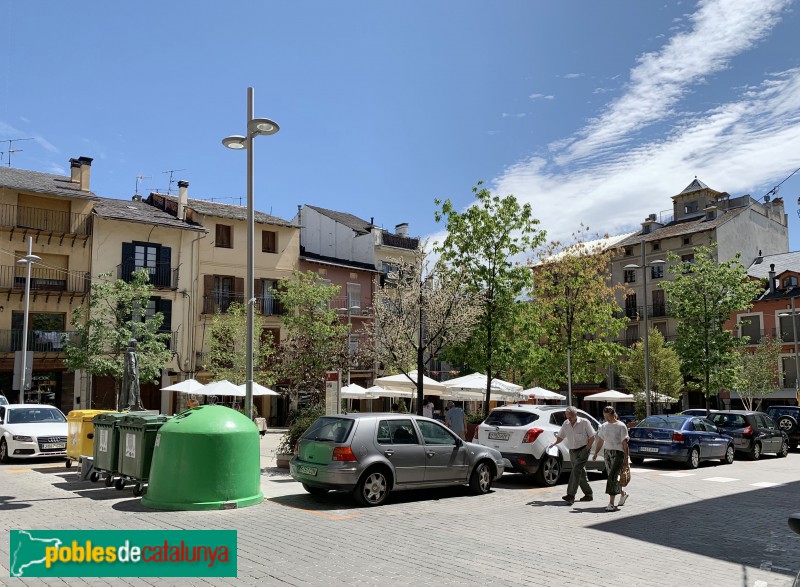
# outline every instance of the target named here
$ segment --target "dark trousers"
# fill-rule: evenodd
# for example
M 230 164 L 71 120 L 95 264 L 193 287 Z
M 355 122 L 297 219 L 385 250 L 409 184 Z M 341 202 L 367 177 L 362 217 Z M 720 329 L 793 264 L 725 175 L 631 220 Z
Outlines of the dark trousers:
M 604 450 L 605 465 L 608 476 L 606 486 L 606 493 L 609 495 L 617 495 L 622 493 L 622 489 L 619 483 L 619 479 L 624 459 L 624 452 L 621 450 Z
M 573 497 L 575 496 L 579 485 L 584 494 L 588 495 L 592 495 L 592 489 L 589 483 L 585 467 L 587 461 L 589 456 L 589 449 L 586 445 L 577 449 L 570 449 L 570 460 L 572 464 L 572 468 L 568 483 L 567 494 Z

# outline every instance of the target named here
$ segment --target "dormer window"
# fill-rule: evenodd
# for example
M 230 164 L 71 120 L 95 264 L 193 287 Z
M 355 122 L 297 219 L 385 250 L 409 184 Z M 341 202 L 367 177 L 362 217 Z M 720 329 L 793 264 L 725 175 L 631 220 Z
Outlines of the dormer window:
M 660 241 L 654 241 L 651 246 L 651 250 L 655 252 L 656 251 L 660 251 Z
M 798 276 L 787 276 L 782 279 L 782 286 L 785 290 L 785 288 L 794 287 L 798 285 Z
M 698 211 L 699 210 L 698 203 L 697 201 L 686 202 L 684 209 L 684 213 L 687 214 L 694 213 Z
M 625 256 L 632 256 L 633 254 L 633 247 L 631 246 L 628 246 L 624 247 L 624 252 Z
M 691 245 L 691 236 L 684 236 L 682 240 L 682 242 L 683 246 L 687 246 Z

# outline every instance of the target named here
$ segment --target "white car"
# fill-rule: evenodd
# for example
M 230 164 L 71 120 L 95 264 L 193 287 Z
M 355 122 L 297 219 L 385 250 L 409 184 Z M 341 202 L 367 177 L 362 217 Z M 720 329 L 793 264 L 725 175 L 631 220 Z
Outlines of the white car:
M 496 407 L 478 428 L 473 442 L 499 450 L 505 461 L 505 471 L 532 474 L 537 483 L 548 486 L 555 485 L 562 474 L 571 470 L 571 465 L 568 448 L 562 440 L 548 455 L 547 447 L 556 440 L 555 435 L 566 420 L 565 406 L 519 404 Z M 602 448 L 596 461 L 589 459 L 586 466 L 587 471 L 605 471 Z M 596 432 L 600 426 L 596 419 L 579 409 L 578 416 L 589 421 Z
M 67 420 L 60 410 L 50 405 L 36 404 L 12 404 L 0 406 L 0 462 L 8 463 L 10 458 L 32 458 L 64 456 L 66 452 L 67 430 Z

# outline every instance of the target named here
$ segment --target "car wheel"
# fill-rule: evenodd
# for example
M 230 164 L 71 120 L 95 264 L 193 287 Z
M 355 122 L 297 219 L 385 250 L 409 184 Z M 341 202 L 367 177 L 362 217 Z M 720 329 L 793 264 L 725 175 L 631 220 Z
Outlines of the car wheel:
M 723 464 L 731 464 L 734 462 L 735 452 L 733 445 L 728 445 L 726 449 L 725 455 L 722 460 Z
M 760 443 L 756 442 L 753 446 L 753 448 L 750 455 L 752 460 L 759 460 L 761 456 L 761 447 Z
M 10 460 L 7 443 L 5 439 L 0 439 L 0 462 L 4 463 L 8 463 Z
M 107 475 L 105 478 L 104 482 L 106 487 L 112 487 L 114 484 L 114 479 L 111 475 Z
M 305 484 L 301 484 L 306 492 L 314 496 L 321 496 L 327 494 L 330 490 Z
M 698 469 L 700 462 L 700 457 L 698 447 L 694 447 L 690 452 L 689 457 L 687 462 L 687 466 L 692 469 Z
M 65 466 L 67 468 L 71 468 L 72 464 L 72 460 L 70 459 L 66 459 Z
M 380 505 L 384 503 L 389 493 L 390 487 L 389 479 L 385 469 L 379 468 L 371 469 L 364 473 L 355 488 L 354 495 L 358 502 L 362 505 L 371 507 Z
M 641 457 L 631 457 L 630 459 L 631 463 L 635 465 L 639 465 L 643 464 L 645 458 Z
M 119 492 L 125 488 L 125 481 L 124 479 L 120 477 L 115 481 L 114 486 Z
M 784 440 L 781 445 L 781 447 L 778 453 L 777 452 L 777 456 L 782 458 L 787 456 L 789 452 L 789 446 L 788 441 Z
M 493 474 L 492 469 L 486 461 L 482 461 L 477 464 L 470 477 L 469 485 L 472 491 L 477 494 L 483 494 L 488 493 L 491 489 Z
M 90 473 L 89 480 L 92 482 L 96 482 L 99 480 L 100 476 L 98 472 L 94 471 Z
M 545 460 L 541 462 L 540 466 L 535 475 L 535 479 L 538 484 L 548 486 L 554 486 L 559 480 L 561 473 L 561 464 L 559 460 L 552 456 L 547 456 Z
M 797 428 L 798 424 L 794 417 L 788 415 L 784 415 L 776 418 L 776 423 L 780 429 L 784 431 L 788 434 L 794 432 Z

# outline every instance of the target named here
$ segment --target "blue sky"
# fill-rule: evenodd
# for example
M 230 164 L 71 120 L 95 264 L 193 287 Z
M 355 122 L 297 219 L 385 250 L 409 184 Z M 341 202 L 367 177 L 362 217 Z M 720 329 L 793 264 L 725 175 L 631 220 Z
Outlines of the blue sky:
M 0 139 L 36 138 L 14 144 L 13 167 L 67 174 L 69 157 L 93 156 L 92 190 L 103 197 L 130 198 L 141 175 L 140 193 L 168 190 L 169 170 L 190 183 L 189 196 L 235 203 L 245 194 L 245 155 L 223 148 L 221 138 L 244 131 L 247 86 L 255 87 L 255 115 L 275 119 L 282 127 L 277 135 L 257 139 L 256 154 L 256 208 L 290 219 L 302 203 L 346 211 L 389 228 L 408 221 L 411 234 L 428 236 L 442 228 L 434 222 L 434 198 L 450 198 L 460 207 L 469 206 L 472 186 L 482 179 L 492 190 L 528 201 L 552 239 L 569 235 L 582 221 L 594 230 L 613 234 L 636 229 L 647 215 L 671 208 L 671 197 L 697 177 L 717 190 L 760 197 L 800 166 L 800 66 L 798 2 L 789 0 L 711 0 L 656 3 L 637 0 L 552 2 L 496 1 L 208 2 L 26 2 L 0 0 Z M 800 171 L 780 188 L 789 216 L 791 249 L 800 249 L 797 200 L 800 193 Z

